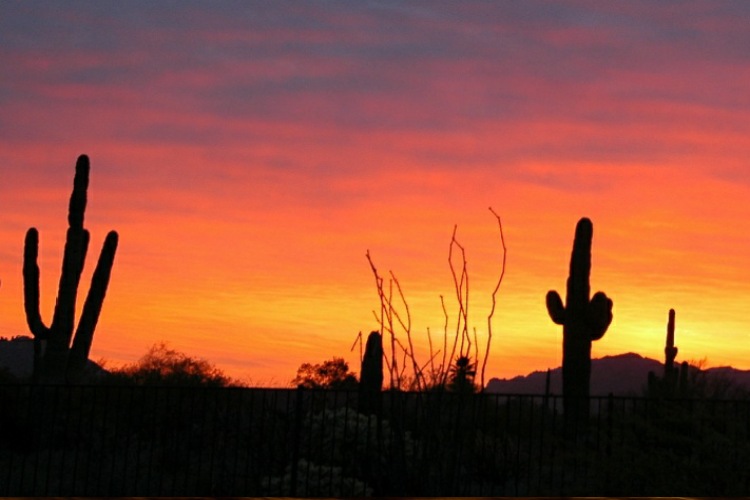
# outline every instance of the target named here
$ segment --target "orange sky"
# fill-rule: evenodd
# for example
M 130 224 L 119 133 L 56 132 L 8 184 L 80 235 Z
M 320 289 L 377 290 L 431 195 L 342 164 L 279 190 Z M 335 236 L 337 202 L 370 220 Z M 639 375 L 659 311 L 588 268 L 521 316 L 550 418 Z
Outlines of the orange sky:
M 500 289 L 487 376 L 508 377 L 561 364 L 561 328 L 551 322 L 543 305 L 547 289 L 564 291 L 575 223 L 583 215 L 594 221 L 592 291 L 603 290 L 614 300 L 614 322 L 593 349 L 595 357 L 633 351 L 661 360 L 668 308 L 676 308 L 678 359 L 750 369 L 750 163 L 750 33 L 750 9 L 745 2 L 669 4 L 576 2 L 473 3 L 473 2 L 270 3 L 84 4 L 2 2 L 0 6 L 0 64 L 13 69 L 0 80 L 0 337 L 28 333 L 23 314 L 21 269 L 24 233 L 31 226 L 39 227 L 43 317 L 50 318 L 60 269 L 67 208 L 77 154 L 87 153 L 92 163 L 87 222 L 97 254 L 108 229 L 120 232 L 120 247 L 91 356 L 114 365 L 135 360 L 157 341 L 212 361 L 232 376 L 261 385 L 288 384 L 300 364 L 343 355 L 357 372 L 359 351 L 349 352 L 356 335 L 378 327 L 371 312 L 380 306 L 365 253 L 368 248 L 382 275 L 393 269 L 409 301 L 419 358 L 426 362 L 426 328 L 439 335 L 444 321 L 438 296 L 445 295 L 453 329 L 457 311 L 447 256 L 453 225 L 467 253 L 471 285 L 470 321 L 484 339 L 490 298 L 502 255 L 492 207 L 502 216 L 508 250 L 507 272 Z M 90 254 L 83 283 L 87 287 L 95 256 Z

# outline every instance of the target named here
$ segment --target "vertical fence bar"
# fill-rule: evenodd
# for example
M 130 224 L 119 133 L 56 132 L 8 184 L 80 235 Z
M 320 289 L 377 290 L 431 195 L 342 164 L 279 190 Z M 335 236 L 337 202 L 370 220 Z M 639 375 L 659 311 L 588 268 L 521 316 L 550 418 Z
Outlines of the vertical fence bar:
M 528 444 L 526 468 L 526 489 L 524 492 L 524 496 L 528 495 L 531 490 L 531 474 L 534 467 L 533 462 L 534 436 L 534 429 L 537 424 L 534 420 L 534 408 L 536 405 L 535 396 L 527 396 L 529 403 L 529 414 L 528 418 L 529 422 L 529 429 Z
M 558 492 L 559 488 L 555 488 L 555 473 L 558 468 L 556 466 L 558 442 L 560 437 L 558 428 L 559 426 L 557 415 L 558 415 L 558 401 L 559 399 L 557 395 L 550 396 L 553 402 L 553 404 L 550 427 L 552 431 L 550 438 L 551 439 L 550 456 L 550 469 L 548 473 L 549 480 L 547 492 Z
M 29 410 L 32 422 L 33 444 L 33 455 L 25 459 L 29 462 L 34 461 L 33 465 L 29 463 L 32 468 L 31 473 L 31 483 L 27 494 L 31 496 L 43 494 L 43 490 L 40 489 L 38 485 L 41 480 L 45 480 L 47 476 L 40 477 L 42 467 L 41 463 L 42 459 L 42 450 L 44 445 L 45 439 L 43 432 L 45 430 L 42 426 L 42 419 L 40 414 L 40 400 L 46 387 L 45 386 L 31 387 L 29 402 L 30 407 Z M 24 475 L 23 479 L 25 483 L 26 478 Z
M 218 424 L 220 413 L 219 409 L 221 402 L 219 397 L 221 393 L 214 388 L 203 388 L 206 398 L 207 411 L 205 415 L 205 419 L 202 431 L 204 448 L 209 450 L 208 462 L 207 487 L 203 494 L 209 496 L 217 495 L 214 489 L 214 474 L 216 455 L 216 441 L 221 438 L 221 428 Z
M 0 496 L 9 496 L 12 490 L 11 482 L 13 478 L 12 472 L 16 469 L 15 460 L 16 454 L 16 448 L 20 448 L 20 444 L 17 436 L 12 435 L 11 433 L 17 434 L 17 425 L 14 421 L 21 421 L 20 410 L 18 403 L 20 397 L 19 392 L 20 385 L 2 385 L 3 406 L 0 410 L 0 417 L 4 424 L 6 436 L 4 436 L 8 449 L 8 465 L 4 483 L 0 483 Z
M 37 412 L 34 402 L 38 396 L 40 390 L 39 386 L 29 386 L 27 393 L 27 410 L 26 408 L 27 421 L 31 423 L 31 435 L 29 439 L 29 443 L 30 453 L 25 455 L 22 460 L 22 466 L 19 484 L 19 490 L 22 494 L 26 494 L 32 497 L 34 492 L 27 493 L 24 489 L 24 485 L 27 472 L 27 467 L 30 461 L 30 454 L 33 454 L 36 464 L 31 471 L 32 479 L 32 487 L 36 483 L 39 458 L 39 448 L 41 445 L 41 437 L 39 434 L 39 425 Z
M 125 436 L 124 453 L 125 459 L 122 466 L 124 485 L 123 496 L 131 496 L 136 494 L 137 490 L 138 468 L 138 445 L 137 440 L 133 435 L 134 391 L 134 387 L 123 387 L 119 389 L 122 400 L 121 407 L 124 417 L 125 427 L 128 431 Z M 134 460 L 130 459 L 134 456 Z
M 107 486 L 106 495 L 111 497 L 121 493 L 114 489 L 116 484 L 117 449 L 119 444 L 119 429 L 118 422 L 122 412 L 119 411 L 120 401 L 118 396 L 122 393 L 118 391 L 107 390 L 106 392 L 110 403 L 104 406 L 105 415 L 103 419 L 103 424 L 104 428 L 111 424 L 112 428 L 112 432 L 111 441 L 108 439 L 104 449 L 110 448 L 108 456 L 110 462 L 109 467 L 109 476 L 106 481 Z
M 539 430 L 537 465 L 538 463 L 537 474 L 537 478 L 531 489 L 527 493 L 530 495 L 541 495 L 541 488 L 543 479 L 544 467 L 544 449 L 546 429 L 546 421 L 548 410 L 549 394 L 545 394 L 542 400 L 541 406 L 539 410 L 540 415 Z
M 83 496 L 92 496 L 92 491 L 90 487 L 93 483 L 92 463 L 93 463 L 92 457 L 96 449 L 96 440 L 94 430 L 97 408 L 97 397 L 98 395 L 97 386 L 92 386 L 90 392 L 90 400 L 91 408 L 89 422 L 88 422 L 90 445 L 91 450 L 87 456 L 84 473 L 85 480 L 83 489 L 82 490 Z
M 297 390 L 296 395 L 294 413 L 293 441 L 292 444 L 293 448 L 291 468 L 291 489 L 289 495 L 293 497 L 297 496 L 297 489 L 298 463 L 300 455 L 302 418 L 303 396 L 304 388 L 300 387 Z
M 282 393 L 284 397 L 283 417 L 275 418 L 279 411 L 279 391 L 273 390 L 268 393 L 270 397 L 264 400 L 264 409 L 263 414 L 270 423 L 270 436 L 276 436 L 278 432 L 277 425 L 282 426 L 280 435 L 284 445 L 278 450 L 267 446 L 267 442 L 264 442 L 262 449 L 264 455 L 276 458 L 276 453 L 282 456 L 276 459 L 281 463 L 281 475 L 285 474 L 287 463 L 293 472 L 295 467 L 294 462 L 293 438 L 294 426 L 289 430 L 289 419 L 292 418 L 292 425 L 294 425 L 294 409 L 292 405 L 293 398 L 297 397 L 296 391 L 292 393 L 286 392 Z M 287 495 L 287 491 L 282 491 L 283 483 L 279 485 L 276 490 L 271 489 L 272 481 L 271 477 L 273 472 L 277 472 L 280 468 L 275 464 L 269 469 L 267 477 L 265 475 L 267 492 L 265 494 L 271 496 L 283 496 Z M 292 496 L 291 490 L 288 494 Z M 287 459 L 291 456 L 291 460 Z M 268 399 L 271 400 L 269 404 Z
M 612 469 L 612 444 L 613 440 L 614 398 L 613 394 L 611 392 L 607 399 L 606 433 L 605 444 L 605 465 L 604 486 L 603 493 L 606 495 L 610 495 L 614 493 L 608 490 L 611 486 L 611 478 L 610 473 Z
M 240 412 L 239 419 L 246 428 L 246 435 L 243 446 L 241 450 L 241 456 L 244 456 L 243 489 L 239 492 L 241 496 L 258 496 L 261 494 L 260 487 L 260 479 L 255 463 L 254 451 L 258 451 L 255 440 L 255 435 L 262 431 L 261 424 L 262 426 L 263 416 L 256 420 L 256 413 L 255 409 L 256 397 L 256 393 L 247 391 L 240 391 L 242 398 L 242 412 Z

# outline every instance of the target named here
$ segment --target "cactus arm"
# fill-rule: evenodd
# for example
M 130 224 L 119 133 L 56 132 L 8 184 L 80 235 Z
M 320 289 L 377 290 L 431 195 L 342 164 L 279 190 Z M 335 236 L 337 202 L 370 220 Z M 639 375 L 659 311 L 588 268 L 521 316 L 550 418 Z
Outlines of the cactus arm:
M 87 201 L 87 190 L 89 182 L 89 177 L 90 165 L 88 156 L 84 155 L 80 155 L 77 160 L 76 165 L 76 170 L 74 178 L 74 185 L 69 204 L 68 223 L 71 228 L 83 229 L 84 217 Z
M 74 337 L 69 360 L 68 371 L 74 375 L 81 372 L 84 368 L 89 355 L 94 333 L 102 308 L 110 278 L 118 243 L 118 235 L 116 231 L 111 231 L 106 238 L 96 267 L 93 274 L 90 287 Z
M 79 280 L 83 270 L 88 249 L 90 241 L 90 234 L 88 230 L 84 229 L 81 236 L 82 237 L 81 244 L 80 260 L 76 271 L 76 275 Z M 76 282 L 76 287 L 78 284 Z
M 546 294 L 546 305 L 549 314 L 554 323 L 561 325 L 565 324 L 566 312 L 560 296 L 557 291 L 551 290 Z
M 592 341 L 601 339 L 604 334 L 607 330 L 613 318 L 612 309 L 613 305 L 612 300 L 607 297 L 603 292 L 597 292 L 592 299 L 587 310 L 587 322 L 590 329 L 590 337 Z
M 60 349 L 67 349 L 73 334 L 76 299 L 78 287 L 88 245 L 89 235 L 83 226 L 87 197 L 86 191 L 89 183 L 89 161 L 87 156 L 80 155 L 77 162 L 73 190 L 70 197 L 68 219 L 69 226 L 67 231 L 60 279 L 56 304 L 52 324 L 50 328 L 53 333 L 51 340 L 53 346 Z
M 37 228 L 30 228 L 27 232 L 25 239 L 24 248 L 23 278 L 24 284 L 24 306 L 27 323 L 31 332 L 35 339 L 42 340 L 46 340 L 49 335 L 49 329 L 43 322 L 41 318 L 40 307 L 40 272 L 38 264 L 38 252 L 39 238 Z

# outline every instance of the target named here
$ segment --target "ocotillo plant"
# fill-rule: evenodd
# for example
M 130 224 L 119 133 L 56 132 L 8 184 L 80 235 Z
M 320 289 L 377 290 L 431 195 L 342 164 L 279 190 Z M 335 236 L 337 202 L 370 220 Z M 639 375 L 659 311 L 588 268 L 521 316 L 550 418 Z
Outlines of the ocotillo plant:
M 383 354 L 382 337 L 379 332 L 374 331 L 369 334 L 366 344 L 365 352 L 362 360 L 359 387 L 359 404 L 361 413 L 372 413 L 378 411 L 383 381 Z
M 496 218 L 500 232 L 500 241 L 503 251 L 499 277 L 491 296 L 492 304 L 487 320 L 487 340 L 484 351 L 484 359 L 480 362 L 480 351 L 476 327 L 472 338 L 469 326 L 469 278 L 465 249 L 456 238 L 457 224 L 454 228 L 448 251 L 448 260 L 458 303 L 458 316 L 452 346 L 448 339 L 449 318 L 443 295 L 439 296 L 445 319 L 442 349 L 433 349 L 433 342 L 429 327 L 427 331 L 430 358 L 425 364 L 418 363 L 412 335 L 410 310 L 400 284 L 394 273 L 390 271 L 390 280 L 386 281 L 379 273 L 368 251 L 366 255 L 375 279 L 380 305 L 380 313 L 373 311 L 383 336 L 390 336 L 390 356 L 384 354 L 384 362 L 388 371 L 391 389 L 424 390 L 428 388 L 444 388 L 448 385 L 451 368 L 454 359 L 467 358 L 473 366 L 472 370 L 480 375 L 481 389 L 484 390 L 484 377 L 492 339 L 492 325 L 496 307 L 496 296 L 504 276 L 507 252 L 501 220 L 498 214 L 490 207 L 490 211 Z M 401 338 L 397 338 L 396 330 L 402 330 L 406 341 L 402 343 Z M 411 363 L 413 378 L 404 376 Z M 454 251 L 461 256 L 456 258 L 458 265 L 454 261 Z M 361 331 L 354 343 L 361 342 Z M 442 353 L 442 360 L 437 356 Z
M 566 420 L 585 425 L 588 419 L 591 360 L 591 342 L 599 339 L 604 335 L 612 320 L 612 301 L 602 292 L 598 292 L 590 299 L 591 247 L 594 227 L 588 218 L 583 218 L 577 223 L 570 265 L 565 306 L 556 291 L 548 291 L 546 298 L 546 305 L 551 318 L 554 322 L 563 326 L 563 401 Z
M 89 233 L 84 227 L 84 217 L 89 179 L 89 158 L 82 154 L 77 160 L 73 191 L 69 202 L 68 223 L 62 269 L 52 322 L 49 327 L 42 322 L 40 310 L 40 294 L 38 257 L 39 237 L 37 229 L 32 227 L 28 231 L 25 239 L 23 268 L 25 313 L 30 330 L 34 337 L 34 379 L 58 383 L 68 380 L 76 380 L 81 374 L 87 361 L 95 329 L 106 293 L 118 242 L 118 235 L 114 230 L 108 233 L 91 281 L 91 285 L 74 335 L 74 328 L 77 291 L 89 243 Z M 42 350 L 42 341 L 46 341 L 46 346 Z

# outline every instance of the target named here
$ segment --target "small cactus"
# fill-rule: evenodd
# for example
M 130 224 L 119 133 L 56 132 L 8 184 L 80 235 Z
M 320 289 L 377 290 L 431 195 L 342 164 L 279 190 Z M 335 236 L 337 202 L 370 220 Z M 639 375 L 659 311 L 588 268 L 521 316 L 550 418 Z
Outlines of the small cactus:
M 667 333 L 665 349 L 665 375 L 672 373 L 674 366 L 674 361 L 678 352 L 678 348 L 674 345 L 675 335 L 675 310 L 670 308 L 668 318 Z
M 30 228 L 25 237 L 23 274 L 24 282 L 24 303 L 27 322 L 34 339 L 34 379 L 57 383 L 79 379 L 86 365 L 95 329 L 106 293 L 118 243 L 118 235 L 114 230 L 108 234 L 93 275 L 91 285 L 74 335 L 74 319 L 78 287 L 89 243 L 89 232 L 83 227 L 89 179 L 89 158 L 83 154 L 77 160 L 73 191 L 69 203 L 68 223 L 61 275 L 53 318 L 49 327 L 42 322 L 40 310 L 40 294 L 38 257 L 39 235 L 36 228 Z M 42 348 L 42 342 L 46 342 L 46 346 Z
M 382 337 L 379 332 L 374 331 L 369 334 L 366 344 L 365 352 L 363 357 L 359 384 L 360 412 L 366 414 L 378 412 L 383 380 L 383 356 Z
M 545 299 L 550 318 L 557 324 L 563 325 L 563 395 L 566 417 L 585 425 L 588 419 L 591 363 L 591 342 L 602 338 L 612 320 L 612 301 L 602 292 L 598 292 L 590 299 L 591 248 L 593 235 L 593 226 L 589 218 L 583 218 L 577 223 L 568 279 L 565 306 L 557 291 L 549 291 Z
M 685 391 L 687 386 L 687 374 L 688 366 L 684 361 L 678 370 L 675 366 L 675 360 L 678 353 L 678 348 L 674 345 L 675 337 L 675 309 L 670 309 L 668 315 L 667 331 L 664 351 L 665 355 L 664 371 L 662 379 L 657 377 L 655 373 L 649 371 L 648 378 L 648 392 L 650 396 L 672 397 L 678 393 L 682 395 Z

